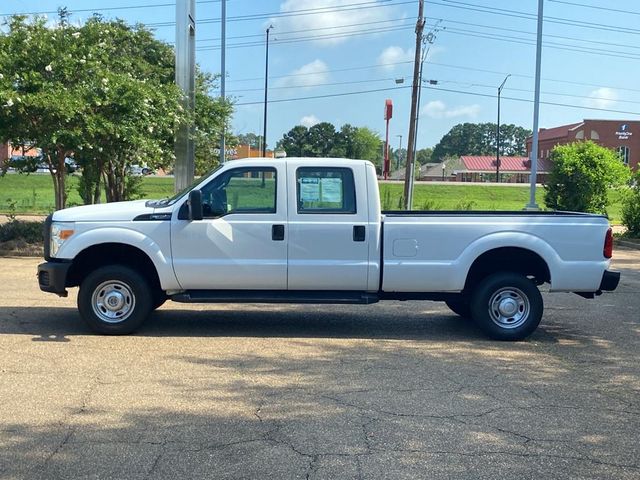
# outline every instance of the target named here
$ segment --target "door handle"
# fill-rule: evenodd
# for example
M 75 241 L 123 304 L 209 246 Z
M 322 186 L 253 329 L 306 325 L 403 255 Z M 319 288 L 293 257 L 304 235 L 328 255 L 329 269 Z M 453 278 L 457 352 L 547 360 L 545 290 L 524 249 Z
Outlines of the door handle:
M 353 241 L 356 242 L 365 242 L 366 230 L 365 226 L 361 225 L 357 225 L 353 227 Z
M 283 241 L 285 236 L 285 226 L 280 224 L 278 225 L 272 225 L 272 240 L 275 241 Z

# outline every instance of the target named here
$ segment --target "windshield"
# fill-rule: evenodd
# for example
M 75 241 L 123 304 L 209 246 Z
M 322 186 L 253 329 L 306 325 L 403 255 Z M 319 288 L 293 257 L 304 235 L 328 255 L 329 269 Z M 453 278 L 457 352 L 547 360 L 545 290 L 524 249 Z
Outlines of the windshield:
M 174 203 L 196 187 L 200 183 L 222 167 L 222 165 L 218 165 L 212 169 L 202 176 L 195 178 L 191 185 L 190 185 L 181 191 L 175 194 L 174 196 L 160 200 L 150 201 L 147 202 L 146 205 L 152 207 L 164 207 L 173 205 Z

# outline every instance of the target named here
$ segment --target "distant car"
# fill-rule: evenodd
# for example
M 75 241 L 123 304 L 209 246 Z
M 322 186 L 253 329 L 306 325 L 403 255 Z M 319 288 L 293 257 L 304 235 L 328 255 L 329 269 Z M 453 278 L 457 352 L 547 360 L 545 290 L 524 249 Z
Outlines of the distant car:
M 131 174 L 135 176 L 144 176 L 149 175 L 153 173 L 153 170 L 145 166 L 135 165 L 131 165 L 129 168 L 130 175 Z

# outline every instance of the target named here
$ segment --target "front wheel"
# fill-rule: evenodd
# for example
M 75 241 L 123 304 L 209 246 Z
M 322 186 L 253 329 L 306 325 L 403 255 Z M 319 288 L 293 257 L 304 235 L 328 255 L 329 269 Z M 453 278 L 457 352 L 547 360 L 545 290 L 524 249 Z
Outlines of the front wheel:
M 78 308 L 81 316 L 93 331 L 102 334 L 120 335 L 133 332 L 145 321 L 152 308 L 152 293 L 146 281 L 138 272 L 122 265 L 112 265 L 98 268 L 87 276 L 81 283 L 78 298 Z
M 529 279 L 522 275 L 513 273 L 497 273 L 486 278 L 478 285 L 472 295 L 470 307 L 473 319 L 484 332 L 493 339 L 514 341 L 523 339 L 530 335 L 537 327 L 541 321 L 543 310 L 543 299 L 536 285 Z

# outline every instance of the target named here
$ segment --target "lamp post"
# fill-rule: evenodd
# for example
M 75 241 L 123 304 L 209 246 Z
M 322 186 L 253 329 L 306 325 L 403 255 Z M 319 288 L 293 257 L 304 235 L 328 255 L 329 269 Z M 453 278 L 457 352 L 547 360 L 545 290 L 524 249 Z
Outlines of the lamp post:
M 269 46 L 269 36 L 270 30 L 274 28 L 271 24 L 266 30 L 266 40 L 265 63 L 265 77 L 264 100 L 264 112 L 263 131 L 263 135 L 262 156 L 266 158 L 266 151 L 267 123 L 267 113 L 268 91 L 268 68 Z
M 496 182 L 500 183 L 500 120 L 500 104 L 501 92 L 507 80 L 512 74 L 508 74 L 505 78 L 502 83 L 498 88 L 498 92 L 497 99 L 498 103 L 497 108 L 497 118 L 496 141 Z
M 442 181 L 444 181 L 445 177 L 445 172 L 446 166 L 444 162 L 442 164 Z
M 222 0 L 221 3 L 221 72 L 221 97 L 224 103 L 225 100 L 226 76 L 226 62 L 225 58 L 226 54 L 226 0 Z M 220 143 L 220 163 L 224 164 L 226 160 L 226 146 L 225 142 L 226 124 L 227 123 L 223 122 L 222 129 L 222 133 Z
M 400 160 L 399 156 L 401 148 L 403 135 L 401 134 L 395 136 L 398 137 L 399 137 L 399 143 L 398 152 L 396 155 L 396 170 L 400 169 L 399 168 Z

